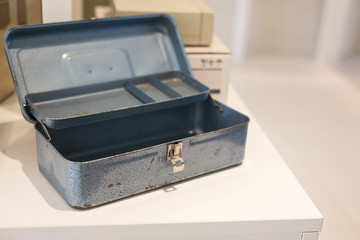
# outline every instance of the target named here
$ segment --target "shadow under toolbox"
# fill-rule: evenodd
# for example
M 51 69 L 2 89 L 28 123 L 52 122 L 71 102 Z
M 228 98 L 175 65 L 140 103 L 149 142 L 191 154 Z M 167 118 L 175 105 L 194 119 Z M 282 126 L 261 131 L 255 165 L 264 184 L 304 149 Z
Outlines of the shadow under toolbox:
M 71 207 L 88 208 L 219 169 L 241 163 L 243 159 L 249 118 L 219 103 L 214 102 L 209 95 L 209 89 L 194 79 L 180 38 L 173 20 L 165 15 L 150 15 L 146 16 L 129 17 L 15 27 L 10 30 L 5 37 L 5 47 L 24 118 L 35 124 L 39 169 Z

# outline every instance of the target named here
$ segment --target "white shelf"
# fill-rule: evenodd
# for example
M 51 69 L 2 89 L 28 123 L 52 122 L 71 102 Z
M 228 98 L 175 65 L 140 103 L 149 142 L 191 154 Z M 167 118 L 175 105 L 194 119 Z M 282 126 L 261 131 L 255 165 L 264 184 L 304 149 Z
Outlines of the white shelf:
M 232 80 L 242 79 L 239 81 L 232 81 L 242 98 L 255 116 L 257 120 L 274 145 L 323 215 L 324 219 L 323 229 L 320 234 L 319 240 L 336 240 L 340 239 L 353 240 L 358 240 L 360 235 L 360 204 L 360 190 L 358 186 L 360 179 L 359 171 L 360 167 L 358 146 L 360 141 L 360 109 L 357 105 L 360 101 L 360 58 L 345 61 L 346 74 L 326 65 L 314 63 L 312 60 L 269 58 L 267 59 L 253 59 L 241 64 L 233 71 L 231 76 Z M 353 76 L 354 80 L 348 79 Z

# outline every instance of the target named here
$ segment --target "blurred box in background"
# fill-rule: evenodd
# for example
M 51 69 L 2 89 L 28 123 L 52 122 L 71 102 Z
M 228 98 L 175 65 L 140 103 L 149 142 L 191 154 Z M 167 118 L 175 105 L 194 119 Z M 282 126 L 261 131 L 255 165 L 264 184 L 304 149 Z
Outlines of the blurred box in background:
M 7 97 L 14 91 L 14 86 L 5 53 L 4 48 L 4 36 L 7 30 L 12 27 L 17 25 L 30 24 L 41 23 L 41 0 L 0 0 L 0 101 L 4 100 Z
M 147 14 L 158 13 L 165 13 L 173 17 L 177 24 L 184 44 L 187 45 L 208 45 L 212 43 L 214 20 L 214 14 L 211 8 L 201 0 L 124 0 L 113 0 L 112 2 L 114 10 L 114 16 L 123 16 Z
M 17 16 L 17 8 L 16 1 L 2 0 L 0 2 L 0 101 L 1 101 L 11 94 L 14 90 L 14 86 L 12 82 L 11 74 L 9 68 L 6 58 L 4 48 L 4 36 L 7 30 L 12 27 L 16 25 L 18 21 Z
M 196 79 L 210 88 L 210 91 L 213 98 L 222 102 L 226 101 L 231 61 L 231 51 L 222 43 L 220 39 L 215 36 L 213 38 L 213 43 L 209 46 L 193 46 L 186 46 L 185 48 L 195 79 Z

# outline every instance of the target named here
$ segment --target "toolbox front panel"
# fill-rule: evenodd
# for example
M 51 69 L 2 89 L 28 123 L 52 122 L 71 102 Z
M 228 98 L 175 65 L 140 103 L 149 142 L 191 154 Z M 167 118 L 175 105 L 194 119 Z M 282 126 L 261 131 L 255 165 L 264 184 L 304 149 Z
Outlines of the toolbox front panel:
M 87 208 L 156 188 L 230 166 L 241 163 L 244 156 L 245 140 L 247 129 L 247 125 L 237 127 L 212 134 L 205 135 L 198 137 L 193 137 L 182 140 L 183 146 L 183 157 L 185 161 L 185 168 L 182 172 L 173 173 L 173 165 L 166 160 L 167 148 L 167 144 L 162 144 L 124 155 L 111 157 L 94 161 L 80 163 L 71 161 L 64 158 L 53 148 L 49 151 L 46 147 L 48 143 L 46 139 L 37 131 L 37 137 L 39 166 L 41 171 L 44 175 L 68 203 L 70 206 L 78 208 Z

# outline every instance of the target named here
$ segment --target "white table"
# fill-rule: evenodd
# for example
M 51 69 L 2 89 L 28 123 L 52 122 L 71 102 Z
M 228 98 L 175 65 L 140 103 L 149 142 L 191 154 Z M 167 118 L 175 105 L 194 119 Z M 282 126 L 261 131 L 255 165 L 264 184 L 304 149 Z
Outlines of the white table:
M 0 105 L 0 239 L 160 239 L 203 239 L 292 240 L 316 240 L 322 225 L 322 216 L 272 145 L 232 87 L 229 87 L 228 105 L 252 117 L 249 128 L 246 156 L 242 165 L 163 188 L 88 210 L 78 210 L 70 208 L 41 174 L 37 167 L 35 137 L 32 124 L 25 121 L 21 115 L 15 95 Z

